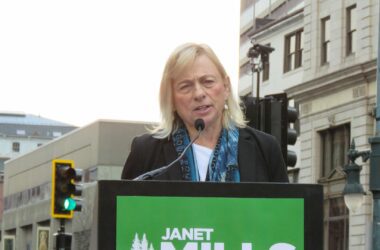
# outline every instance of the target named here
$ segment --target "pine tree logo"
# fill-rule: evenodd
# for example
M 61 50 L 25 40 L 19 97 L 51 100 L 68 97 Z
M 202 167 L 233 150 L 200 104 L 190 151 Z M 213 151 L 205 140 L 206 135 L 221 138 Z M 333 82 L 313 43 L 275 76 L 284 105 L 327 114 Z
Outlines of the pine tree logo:
M 134 239 L 132 243 L 131 250 L 154 250 L 152 243 L 149 244 L 145 232 L 143 235 L 142 239 L 140 240 L 138 235 L 136 232 Z M 149 245 L 149 249 L 148 246 L 148 244 Z

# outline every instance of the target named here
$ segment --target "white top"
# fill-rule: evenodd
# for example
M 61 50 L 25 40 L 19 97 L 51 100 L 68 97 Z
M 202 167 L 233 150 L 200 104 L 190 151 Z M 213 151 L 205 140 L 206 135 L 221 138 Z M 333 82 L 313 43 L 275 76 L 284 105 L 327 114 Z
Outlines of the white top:
M 208 166 L 211 155 L 213 151 L 212 149 L 196 144 L 193 144 L 192 146 L 194 155 L 200 178 L 201 181 L 205 181 L 208 169 Z

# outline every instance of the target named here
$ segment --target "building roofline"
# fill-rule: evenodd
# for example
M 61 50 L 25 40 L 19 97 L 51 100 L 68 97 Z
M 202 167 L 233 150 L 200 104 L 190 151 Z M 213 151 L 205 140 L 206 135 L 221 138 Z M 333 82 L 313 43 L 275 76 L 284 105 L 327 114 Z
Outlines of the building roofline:
M 62 127 L 69 127 L 76 128 L 76 126 L 66 123 L 37 115 L 23 113 L 11 112 L 6 112 L 0 111 L 0 124 L 11 124 L 28 126 L 31 125 L 41 126 Z

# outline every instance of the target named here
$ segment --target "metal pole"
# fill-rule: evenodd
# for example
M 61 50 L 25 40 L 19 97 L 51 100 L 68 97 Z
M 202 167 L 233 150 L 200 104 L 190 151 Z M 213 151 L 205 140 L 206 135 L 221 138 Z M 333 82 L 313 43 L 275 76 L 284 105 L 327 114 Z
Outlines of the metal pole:
M 379 166 L 380 168 L 380 138 L 378 134 L 380 130 L 378 129 L 379 123 L 378 115 L 376 115 L 376 136 L 368 139 L 371 145 L 370 166 L 370 179 L 369 188 L 372 193 L 373 199 L 373 206 L 372 241 L 372 250 L 380 250 L 380 181 L 379 177 L 380 171 Z M 379 101 L 379 92 L 377 95 L 377 105 L 379 106 L 380 102 Z M 379 84 L 379 76 L 378 74 L 377 85 L 378 90 L 380 89 Z M 380 108 L 376 108 L 377 110 Z M 378 111 L 375 112 L 378 113 Z
M 57 233 L 54 234 L 54 235 L 56 239 L 56 250 L 71 250 L 72 235 L 68 233 L 65 232 L 65 221 L 64 219 L 60 219 L 60 227 Z
M 375 137 L 369 138 L 369 142 L 371 145 L 370 168 L 370 180 L 369 187 L 372 193 L 373 197 L 373 216 L 372 239 L 372 250 L 380 250 L 380 180 L 379 176 L 380 172 L 380 78 L 380 69 L 379 65 L 380 59 L 380 26 L 378 23 L 378 44 L 377 67 L 377 79 L 376 86 L 377 84 L 376 107 L 376 128 Z M 379 10 L 378 15 L 380 15 L 380 3 L 379 6 Z
M 257 116 L 257 120 L 258 128 L 256 129 L 260 129 L 261 123 L 260 116 L 261 118 L 261 112 L 259 104 L 260 100 L 260 69 L 258 64 L 256 67 L 257 80 L 256 83 L 256 94 L 257 98 L 256 98 Z

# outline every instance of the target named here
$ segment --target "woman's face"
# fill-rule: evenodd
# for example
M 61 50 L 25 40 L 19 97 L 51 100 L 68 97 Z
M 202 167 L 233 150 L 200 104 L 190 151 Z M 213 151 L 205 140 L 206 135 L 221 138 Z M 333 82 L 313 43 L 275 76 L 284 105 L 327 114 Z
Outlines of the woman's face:
M 200 118 L 204 120 L 206 129 L 210 128 L 219 129 L 222 125 L 222 116 L 225 102 L 230 94 L 229 79 L 223 78 L 212 61 L 206 55 L 200 55 L 195 60 L 192 66 L 191 65 L 173 81 L 173 97 L 174 109 L 183 121 L 188 130 L 193 129 L 195 120 Z

